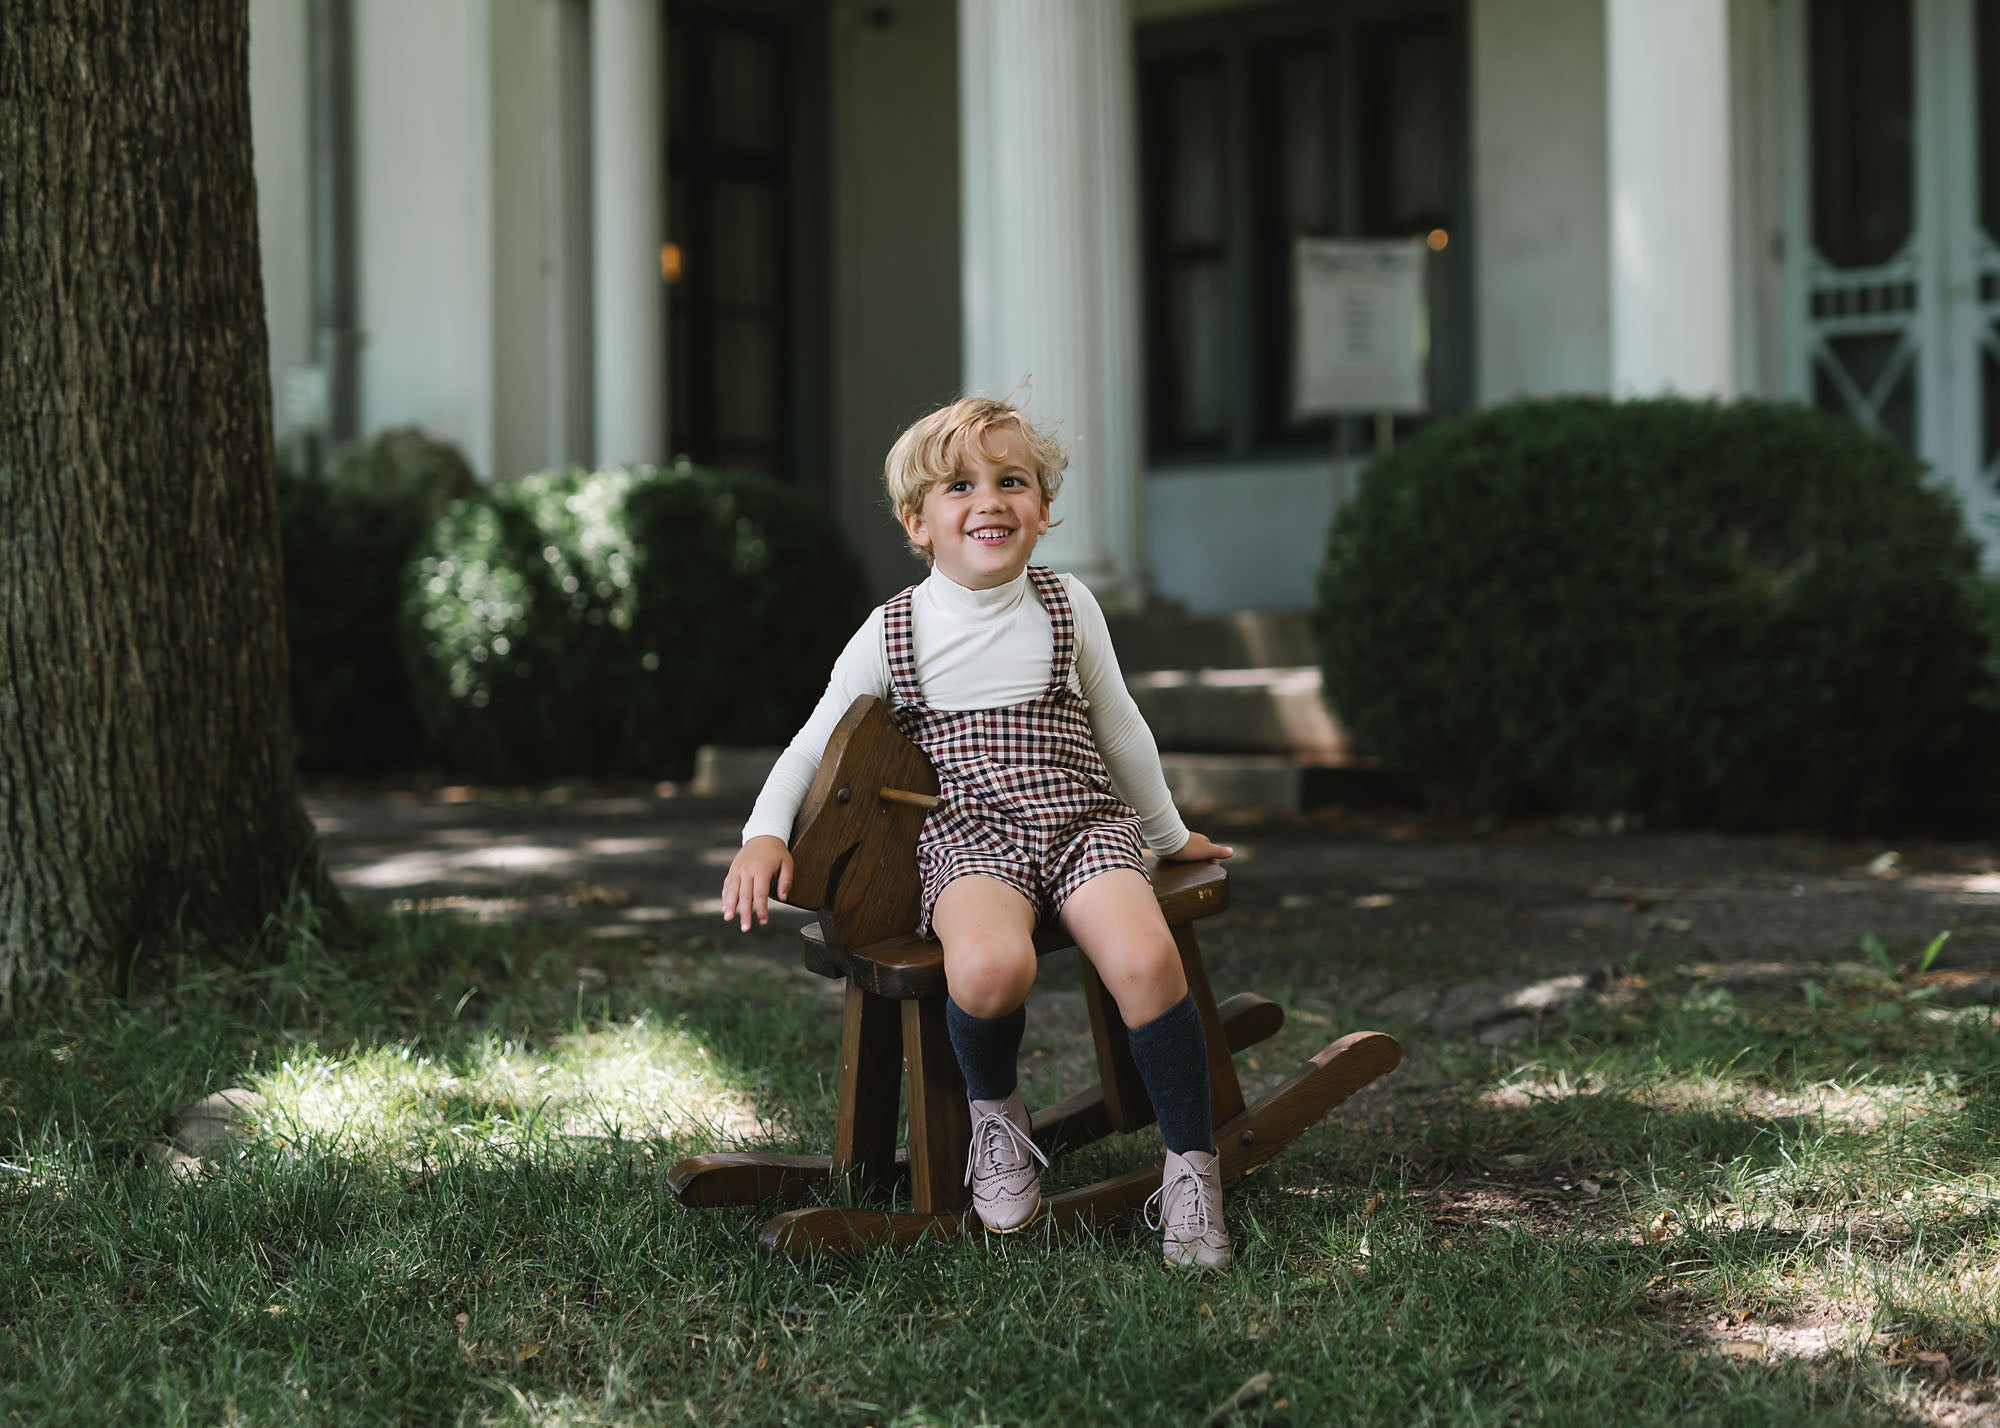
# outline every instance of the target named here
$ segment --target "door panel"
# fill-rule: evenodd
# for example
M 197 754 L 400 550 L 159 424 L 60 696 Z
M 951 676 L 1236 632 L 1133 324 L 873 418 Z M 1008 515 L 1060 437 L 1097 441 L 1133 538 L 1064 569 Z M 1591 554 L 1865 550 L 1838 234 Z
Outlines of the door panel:
M 1832 266 L 1848 269 L 1878 265 L 1895 260 L 1912 238 L 1915 186 L 1912 21 L 1910 0 L 1816 0 L 1811 11 L 1809 77 L 1811 112 L 1812 237 L 1816 252 Z
M 1794 395 L 1892 434 L 1950 480 L 1989 551 L 2000 555 L 2000 533 L 1986 519 L 2000 510 L 2000 252 L 1991 235 L 2000 230 L 2000 38 L 2000 5 L 1976 0 L 1780 0 L 1781 90 L 1787 94 L 1789 228 L 1806 239 L 1788 251 L 1788 342 Z
M 1976 132 L 1979 222 L 1971 236 L 1973 282 L 1965 300 L 1974 308 L 1974 340 L 1978 349 L 1978 497 L 1990 509 L 2000 509 L 2000 242 L 2000 111 L 2000 5 L 1987 0 L 1974 6 L 1973 86 L 1976 97 Z
M 1805 27 L 1810 236 L 1805 293 L 1811 400 L 1820 407 L 1888 430 L 1913 447 L 1918 442 L 1921 326 L 1918 299 L 1926 268 L 1924 245 L 1915 229 L 1916 183 L 1911 0 L 1814 0 Z
M 1918 381 L 1915 344 L 1905 330 L 1894 333 L 1829 335 L 1823 338 L 1815 367 L 1814 403 L 1824 410 L 1839 413 L 1867 413 L 1871 421 L 1914 449 L 1918 438 L 1916 401 Z

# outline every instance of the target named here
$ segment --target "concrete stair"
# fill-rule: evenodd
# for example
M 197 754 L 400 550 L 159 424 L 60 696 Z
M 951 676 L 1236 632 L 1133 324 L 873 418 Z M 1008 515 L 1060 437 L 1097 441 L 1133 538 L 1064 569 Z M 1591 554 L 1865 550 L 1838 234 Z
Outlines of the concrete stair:
M 1140 611 L 1107 616 L 1121 665 L 1127 672 L 1181 669 L 1241 669 L 1279 667 L 1317 667 L 1318 654 L 1306 611 L 1263 612 L 1249 611 L 1209 616 L 1191 616 L 1171 605 L 1153 604 Z
M 1355 757 L 1345 733 L 1321 697 L 1321 676 L 1308 616 L 1303 612 L 1240 612 L 1216 616 L 1191 616 L 1172 607 L 1154 606 L 1139 612 L 1110 616 L 1112 636 L 1128 684 L 1161 749 L 1163 767 L 1177 803 L 1191 815 L 1208 809 L 1293 811 L 1324 803 L 1372 804 L 1392 800 L 1397 794 L 1366 762 Z M 690 790 L 713 796 L 754 797 L 778 750 L 704 748 Z
M 1321 672 L 1313 666 L 1127 671 L 1127 683 L 1163 751 L 1283 755 L 1297 762 L 1338 763 L 1349 761 L 1347 739 L 1321 700 Z
M 1308 616 L 1303 612 L 1240 612 L 1217 616 L 1195 616 L 1157 605 L 1137 613 L 1111 617 L 1112 633 L 1126 679 L 1162 750 L 1164 769 L 1177 803 L 1190 812 L 1205 808 L 1296 810 L 1323 798 L 1338 781 L 1329 774 L 1357 767 L 1348 739 L 1321 697 L 1321 676 Z

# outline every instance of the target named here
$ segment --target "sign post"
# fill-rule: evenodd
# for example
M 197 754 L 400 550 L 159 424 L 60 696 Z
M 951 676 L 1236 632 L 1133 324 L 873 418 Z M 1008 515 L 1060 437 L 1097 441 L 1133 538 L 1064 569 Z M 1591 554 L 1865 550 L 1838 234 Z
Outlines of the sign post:
M 1299 237 L 1294 245 L 1294 382 L 1292 406 L 1295 417 L 1333 416 L 1337 480 L 1346 461 L 1346 416 L 1371 413 L 1375 415 L 1378 453 L 1393 447 L 1393 416 L 1428 412 L 1429 321 L 1425 285 L 1428 246 L 1424 239 L 1386 240 Z

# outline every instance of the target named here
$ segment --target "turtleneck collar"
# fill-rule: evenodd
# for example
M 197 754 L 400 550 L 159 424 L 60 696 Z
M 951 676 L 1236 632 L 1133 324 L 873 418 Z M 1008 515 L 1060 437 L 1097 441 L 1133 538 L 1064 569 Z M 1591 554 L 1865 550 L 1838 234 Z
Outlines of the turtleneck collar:
M 967 619 L 986 619 L 1008 612 L 1025 598 L 1029 587 L 1029 577 L 1025 566 L 1023 571 L 1011 581 L 996 587 L 975 590 L 961 585 L 934 567 L 925 583 L 930 597 L 943 610 Z

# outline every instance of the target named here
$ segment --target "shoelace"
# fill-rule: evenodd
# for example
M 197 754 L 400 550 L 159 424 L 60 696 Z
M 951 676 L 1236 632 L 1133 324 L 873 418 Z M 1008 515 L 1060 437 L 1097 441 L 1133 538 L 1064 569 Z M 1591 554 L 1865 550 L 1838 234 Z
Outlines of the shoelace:
M 1170 1192 L 1185 1183 L 1190 1187 L 1194 1202 L 1192 1217 L 1194 1235 L 1198 1237 L 1206 1235 L 1210 1225 L 1209 1197 L 1205 1194 L 1201 1178 L 1193 1169 L 1184 1166 L 1145 1202 L 1142 1212 L 1148 1229 L 1161 1230 L 1166 1207 L 1166 1198 Z
M 982 1152 L 986 1155 L 989 1174 L 1004 1173 L 999 1158 L 1009 1145 L 1025 1152 L 1044 1167 L 1048 1165 L 1047 1158 L 1027 1135 L 1010 1119 L 1000 1112 L 990 1112 L 973 1125 L 964 1183 L 970 1186 L 973 1182 L 975 1168 Z

